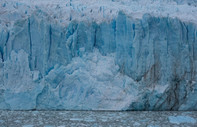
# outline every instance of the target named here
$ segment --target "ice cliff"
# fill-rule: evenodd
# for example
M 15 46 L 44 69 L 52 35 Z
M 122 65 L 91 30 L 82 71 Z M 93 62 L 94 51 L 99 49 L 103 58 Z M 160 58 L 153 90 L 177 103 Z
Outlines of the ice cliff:
M 2 0 L 0 3 L 0 109 L 19 110 L 197 110 L 197 24 L 197 9 L 194 4 L 179 4 L 175 2 L 163 2 L 158 0 L 145 2 L 141 1 L 111 0 L 102 1 L 104 0 L 94 1 L 86 0 L 82 1 L 78 0 L 68 1 L 62 0 L 58 1 L 46 0 L 42 1 L 34 0 L 35 1 L 27 0 L 9 1 Z

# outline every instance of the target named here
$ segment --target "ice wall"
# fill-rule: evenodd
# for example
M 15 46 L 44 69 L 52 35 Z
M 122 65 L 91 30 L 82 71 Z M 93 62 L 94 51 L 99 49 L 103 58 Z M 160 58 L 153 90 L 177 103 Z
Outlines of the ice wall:
M 183 22 L 176 18 L 162 17 L 155 17 L 145 14 L 142 19 L 134 19 L 120 11 L 118 17 L 113 19 L 109 22 L 103 22 L 99 24 L 92 21 L 71 21 L 67 27 L 63 25 L 55 22 L 46 14 L 42 11 L 38 10 L 32 14 L 29 18 L 16 21 L 11 29 L 7 29 L 2 25 L 0 29 L 0 109 L 23 110 L 41 109 L 46 110 L 50 109 L 57 110 L 61 110 L 65 109 L 72 110 L 197 110 L 197 86 L 196 81 L 197 63 L 197 29 L 195 24 L 188 22 Z

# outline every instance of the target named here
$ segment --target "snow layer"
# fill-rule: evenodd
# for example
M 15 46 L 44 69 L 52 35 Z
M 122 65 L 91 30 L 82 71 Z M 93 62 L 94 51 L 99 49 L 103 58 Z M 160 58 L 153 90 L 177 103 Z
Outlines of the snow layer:
M 2 0 L 0 8 L 0 109 L 23 110 L 37 109 L 82 110 L 197 110 L 197 101 L 196 97 L 197 93 L 197 66 L 197 35 L 196 18 L 197 10 L 194 4 L 182 4 L 171 1 L 164 2 L 160 1 L 128 1 L 124 0 L 120 1 L 98 0 L 100 1 L 81 0 L 65 1 L 61 0 L 57 1 L 48 0 L 43 1 L 37 0 L 32 1 L 28 0 L 8 1 Z
M 98 23 L 105 21 L 109 21 L 113 19 L 118 15 L 119 11 L 122 11 L 129 16 L 133 18 L 141 19 L 143 15 L 147 13 L 153 16 L 178 18 L 183 21 L 187 21 L 195 23 L 197 22 L 197 8 L 194 6 L 197 2 L 197 1 L 193 0 L 183 0 L 179 1 L 175 0 L 169 0 L 165 1 L 161 0 L 145 0 L 147 1 L 141 0 L 11 0 L 9 1 L 5 0 L 1 0 L 0 5 L 1 3 L 0 10 L 0 18 L 5 22 L 3 23 L 8 23 L 22 18 L 26 18 L 32 14 L 36 10 L 41 10 L 48 14 L 55 22 L 59 22 L 67 25 L 69 24 L 70 20 L 85 21 L 94 21 Z

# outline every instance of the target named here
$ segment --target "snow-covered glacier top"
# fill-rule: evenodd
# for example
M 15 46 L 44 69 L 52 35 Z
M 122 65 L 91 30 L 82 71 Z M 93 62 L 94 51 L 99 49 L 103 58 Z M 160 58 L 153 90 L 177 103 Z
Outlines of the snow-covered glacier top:
M 181 1 L 173 0 L 165 0 L 167 1 L 159 0 L 8 0 L 0 0 L 0 24 L 7 24 L 7 26 L 16 20 L 23 18 L 26 18 L 32 14 L 36 10 L 43 11 L 46 15 L 46 13 L 50 15 L 54 22 L 59 22 L 64 25 L 68 24 L 71 20 L 84 21 L 84 20 L 89 21 L 94 21 L 98 23 L 105 21 L 109 21 L 118 15 L 118 11 L 122 11 L 128 15 L 135 19 L 140 19 L 146 13 L 150 14 L 154 16 L 162 16 L 167 17 L 178 18 L 183 21 L 197 23 L 197 9 L 195 0 L 179 0 Z

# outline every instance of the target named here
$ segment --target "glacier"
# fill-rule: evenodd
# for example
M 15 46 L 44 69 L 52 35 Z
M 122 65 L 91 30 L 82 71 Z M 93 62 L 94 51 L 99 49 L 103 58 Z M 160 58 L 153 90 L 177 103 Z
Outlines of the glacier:
M 128 10 L 129 6 L 116 10 L 113 8 L 102 6 L 98 7 L 89 3 L 92 10 L 93 15 L 86 13 L 92 11 L 81 5 L 78 0 L 74 0 L 72 5 L 66 4 L 67 8 L 74 8 L 61 10 L 61 4 L 54 4 L 55 11 L 48 8 L 50 2 L 55 2 L 49 0 L 45 3 L 40 2 L 29 4 L 22 0 L 6 2 L 8 1 L 1 1 L 0 14 L 0 109 L 3 110 L 197 110 L 197 66 L 197 30 L 196 19 L 197 10 L 195 6 L 174 4 L 168 6 L 176 6 L 175 10 L 169 16 L 168 12 L 160 14 L 162 9 L 154 14 L 148 12 L 132 13 Z M 126 3 L 131 1 L 106 1 L 117 5 Z M 182 7 L 187 8 L 183 11 L 192 13 L 178 14 L 183 12 Z M 94 7 L 100 11 L 94 12 Z M 188 14 L 188 18 L 181 17 Z M 152 6 L 156 5 L 158 1 L 152 4 Z M 41 9 L 44 5 L 48 6 L 43 9 Z M 98 13 L 98 17 L 95 17 L 95 13 Z M 106 3 L 100 0 L 105 6 Z M 80 11 L 84 9 L 84 14 Z

